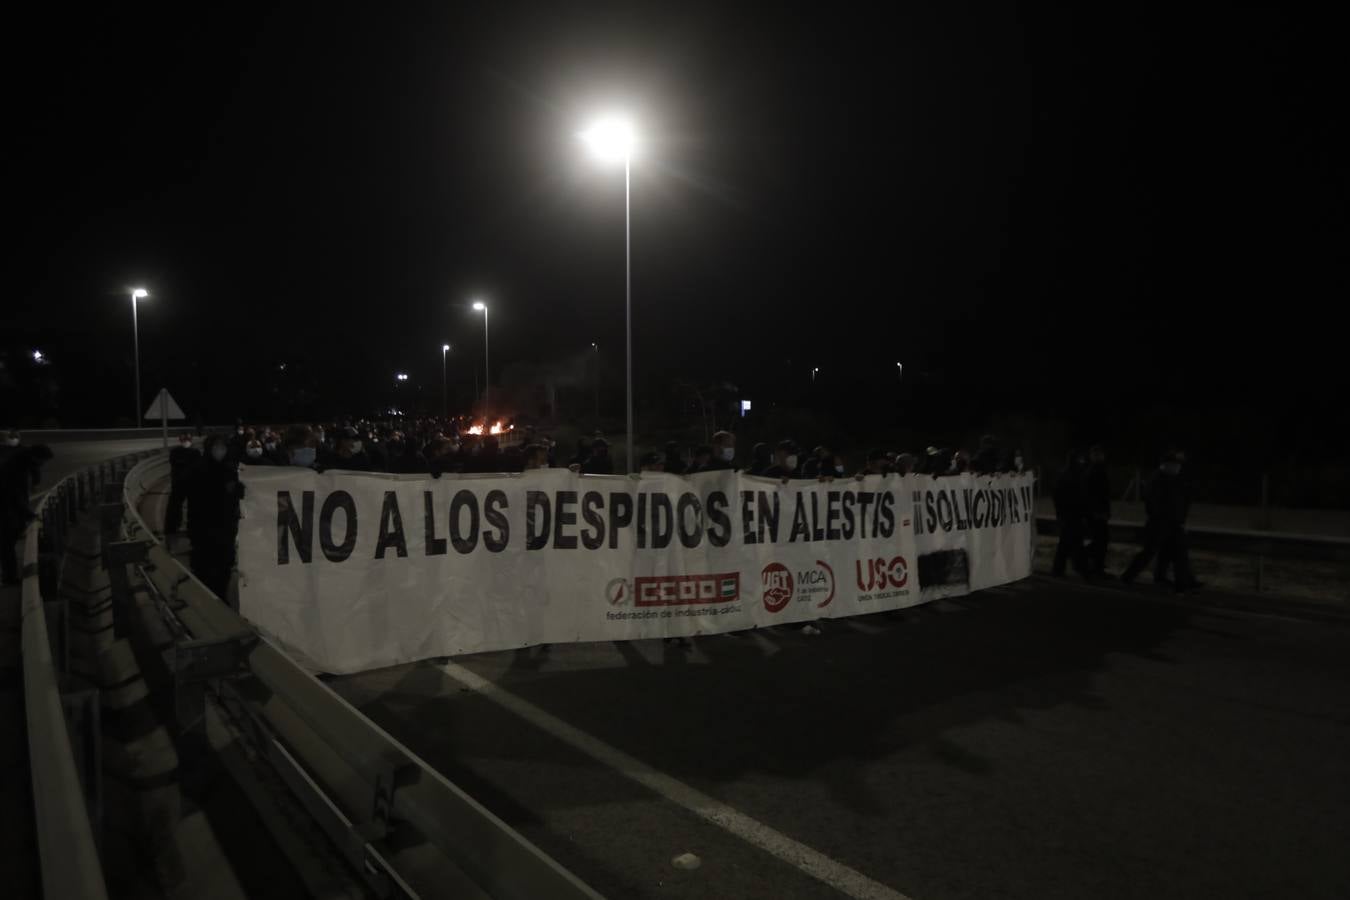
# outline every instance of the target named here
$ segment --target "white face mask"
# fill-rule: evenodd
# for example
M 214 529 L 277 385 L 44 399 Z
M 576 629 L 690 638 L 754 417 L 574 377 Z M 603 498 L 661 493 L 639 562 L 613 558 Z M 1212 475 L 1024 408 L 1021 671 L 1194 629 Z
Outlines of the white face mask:
M 187 440 L 182 440 L 184 441 L 180 441 L 180 447 L 187 449 L 192 447 L 191 441 Z
M 265 450 L 269 452 L 275 451 L 277 444 L 274 442 L 268 442 L 264 444 Z
M 791 454 L 786 457 L 785 464 L 786 468 L 790 471 L 795 471 L 798 464 L 798 456 L 795 454 Z
M 735 451 L 734 447 L 723 447 L 721 450 L 721 459 L 726 462 L 730 462 L 734 460 Z
M 246 449 L 246 454 L 249 458 L 253 458 L 255 459 L 261 457 L 263 451 L 261 447 L 250 447 Z
M 1024 462 L 1023 457 L 1019 455 L 1014 457 L 1014 464 L 1016 468 L 1020 471 L 1023 467 Z
M 220 445 L 216 445 L 212 449 L 211 453 L 212 459 L 218 462 L 223 461 L 226 455 L 226 448 Z
M 363 444 L 360 440 L 356 440 L 351 443 L 351 451 L 353 455 L 361 453 L 363 449 Z
M 5 446 L 11 447 L 15 447 L 19 445 L 20 441 L 19 438 L 9 437 L 4 440 Z
M 236 433 L 237 434 L 241 436 L 244 432 L 243 428 L 237 428 Z
M 834 467 L 837 475 L 844 475 L 844 466 L 838 465 Z

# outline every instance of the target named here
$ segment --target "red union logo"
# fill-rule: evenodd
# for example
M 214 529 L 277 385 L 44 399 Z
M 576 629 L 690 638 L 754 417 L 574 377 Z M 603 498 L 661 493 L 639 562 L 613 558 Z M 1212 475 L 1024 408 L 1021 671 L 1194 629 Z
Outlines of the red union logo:
M 908 577 L 907 561 L 901 555 L 888 560 L 881 558 L 855 561 L 855 567 L 857 586 L 860 591 L 867 592 L 889 588 L 902 588 L 907 585 Z
M 793 597 L 794 589 L 793 577 L 787 567 L 779 563 L 770 563 L 763 568 L 762 573 L 763 601 L 766 610 L 772 613 L 777 613 L 787 606 Z
M 634 604 L 639 607 L 672 606 L 727 603 L 737 602 L 740 598 L 739 572 L 715 574 L 646 576 L 636 578 L 633 584 Z

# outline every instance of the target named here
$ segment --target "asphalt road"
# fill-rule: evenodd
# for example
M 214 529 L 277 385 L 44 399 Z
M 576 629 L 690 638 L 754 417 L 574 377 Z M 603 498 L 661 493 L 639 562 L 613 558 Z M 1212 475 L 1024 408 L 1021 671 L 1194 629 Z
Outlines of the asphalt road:
M 158 436 L 152 439 L 143 438 L 100 440 L 80 440 L 52 442 L 48 444 L 54 454 L 53 459 L 43 466 L 41 483 L 33 490 L 34 497 L 43 493 L 64 477 L 90 465 L 141 450 L 156 449 L 162 447 L 162 439 Z M 40 434 L 29 435 L 33 442 L 40 442 Z
M 1145 590 L 1126 591 L 1036 579 L 906 614 L 833 622 L 821 637 L 774 631 L 698 639 L 688 652 L 654 642 L 568 645 L 457 658 L 448 669 L 432 661 L 332 680 L 333 687 L 546 851 L 609 897 L 761 897 L 1058 898 L 1345 897 L 1350 870 L 1350 627 L 1267 615 L 1206 610 L 1161 601 Z M 801 867 L 802 846 L 859 878 L 837 889 Z M 722 827 L 700 802 L 733 810 L 741 829 Z M 671 861 L 688 852 L 700 857 L 697 869 L 679 869 Z

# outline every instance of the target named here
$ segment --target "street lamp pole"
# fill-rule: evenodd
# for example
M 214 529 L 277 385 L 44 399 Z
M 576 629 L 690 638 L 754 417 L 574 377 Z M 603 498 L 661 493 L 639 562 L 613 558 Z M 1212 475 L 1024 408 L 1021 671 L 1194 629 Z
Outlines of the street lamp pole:
M 139 427 L 141 422 L 141 415 L 140 404 L 142 399 L 140 383 L 138 317 L 137 303 L 138 299 L 148 296 L 148 292 L 140 288 L 131 289 L 133 313 L 134 370 L 135 403 L 133 413 L 133 427 Z
M 625 147 L 624 162 L 625 186 L 625 251 L 626 339 L 627 459 L 629 475 L 637 471 L 634 451 L 633 400 L 631 294 L 631 227 L 630 204 L 630 150 Z
M 600 411 L 600 372 L 599 367 L 598 344 L 592 341 L 591 345 L 594 352 L 593 356 L 594 376 L 593 389 L 594 387 L 594 417 L 598 426 Z
M 448 343 L 443 345 L 442 350 L 442 367 L 443 381 L 442 388 L 443 402 L 442 417 L 445 418 L 448 414 L 447 359 L 447 354 L 451 347 Z
M 490 350 L 489 337 L 488 306 L 480 301 L 473 304 L 473 309 L 483 313 L 484 329 L 485 355 L 484 409 L 484 417 L 485 421 L 489 418 L 490 400 Z

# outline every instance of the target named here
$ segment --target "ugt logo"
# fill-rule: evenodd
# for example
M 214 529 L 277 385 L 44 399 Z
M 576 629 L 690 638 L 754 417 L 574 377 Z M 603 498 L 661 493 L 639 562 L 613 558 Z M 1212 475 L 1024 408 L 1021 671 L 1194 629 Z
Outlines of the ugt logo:
M 908 570 L 906 560 L 901 556 L 897 556 L 888 561 L 882 558 L 855 561 L 857 586 L 860 591 L 869 592 L 891 588 L 904 588 L 908 583 Z
M 777 613 L 787 606 L 794 594 L 794 586 L 792 574 L 786 566 L 776 562 L 766 565 L 762 571 L 763 602 L 766 610 L 772 613 Z

